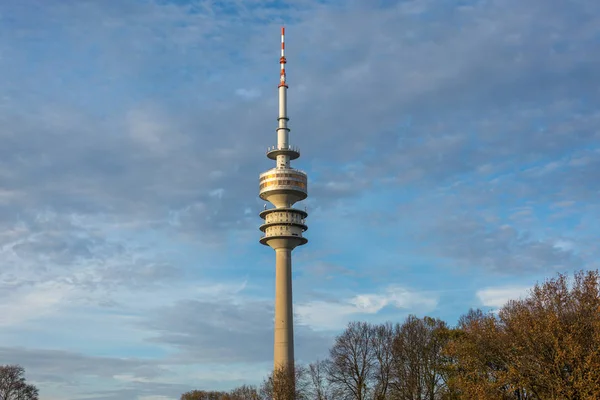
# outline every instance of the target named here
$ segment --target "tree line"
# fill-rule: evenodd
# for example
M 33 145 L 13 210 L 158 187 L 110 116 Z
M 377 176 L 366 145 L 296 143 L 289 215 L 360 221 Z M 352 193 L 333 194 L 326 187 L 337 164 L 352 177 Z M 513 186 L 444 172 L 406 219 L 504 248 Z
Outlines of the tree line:
M 191 391 L 183 394 L 181 400 L 458 400 L 466 399 L 497 400 L 549 400 L 568 399 L 577 400 L 600 399 L 600 291 L 599 272 L 595 271 L 576 271 L 571 282 L 564 273 L 533 287 L 526 298 L 508 301 L 496 314 L 472 309 L 462 316 L 454 328 L 438 318 L 409 316 L 403 323 L 372 324 L 358 321 L 349 323 L 344 331 L 336 337 L 327 358 L 305 365 L 296 365 L 293 371 L 276 370 L 258 386 L 245 385 L 228 392 Z

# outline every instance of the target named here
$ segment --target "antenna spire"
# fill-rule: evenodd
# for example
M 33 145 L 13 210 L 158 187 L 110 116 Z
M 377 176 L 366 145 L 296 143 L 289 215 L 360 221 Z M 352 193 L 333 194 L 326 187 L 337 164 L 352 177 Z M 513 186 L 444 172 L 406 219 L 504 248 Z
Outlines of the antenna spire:
M 280 63 L 281 67 L 280 78 L 280 82 L 279 87 L 288 87 L 286 82 L 285 63 L 286 65 L 285 48 L 285 28 L 281 26 L 281 52 Z

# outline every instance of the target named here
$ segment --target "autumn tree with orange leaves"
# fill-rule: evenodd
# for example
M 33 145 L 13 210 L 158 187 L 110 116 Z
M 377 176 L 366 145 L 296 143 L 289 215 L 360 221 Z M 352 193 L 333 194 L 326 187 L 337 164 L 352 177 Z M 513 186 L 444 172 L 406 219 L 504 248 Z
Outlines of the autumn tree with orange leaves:
M 446 353 L 453 361 L 451 387 L 464 398 L 491 399 L 545 399 L 600 399 L 600 287 L 598 271 L 576 272 L 571 286 L 563 273 L 541 285 L 536 284 L 527 298 L 520 300 L 511 300 L 499 311 L 497 316 L 472 310 L 460 320 L 453 339 L 446 348 Z

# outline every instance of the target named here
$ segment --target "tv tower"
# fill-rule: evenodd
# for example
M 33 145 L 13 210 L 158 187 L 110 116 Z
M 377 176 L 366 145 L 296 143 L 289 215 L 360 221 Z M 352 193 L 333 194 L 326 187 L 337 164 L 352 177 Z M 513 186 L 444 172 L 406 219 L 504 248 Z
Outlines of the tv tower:
M 290 146 L 287 110 L 287 88 L 285 65 L 285 31 L 282 26 L 281 31 L 280 83 L 278 87 L 279 95 L 279 111 L 277 133 L 277 145 L 267 149 L 266 156 L 275 161 L 277 166 L 259 175 L 259 194 L 260 198 L 273 204 L 274 208 L 266 209 L 259 214 L 265 221 L 259 228 L 264 233 L 259 242 L 274 249 L 276 258 L 274 344 L 274 368 L 289 368 L 293 372 L 294 358 L 292 289 L 292 250 L 296 247 L 307 243 L 307 239 L 303 237 L 303 232 L 307 230 L 305 223 L 307 212 L 293 207 L 295 203 L 307 199 L 307 173 L 290 167 L 290 161 L 300 157 L 299 148 Z

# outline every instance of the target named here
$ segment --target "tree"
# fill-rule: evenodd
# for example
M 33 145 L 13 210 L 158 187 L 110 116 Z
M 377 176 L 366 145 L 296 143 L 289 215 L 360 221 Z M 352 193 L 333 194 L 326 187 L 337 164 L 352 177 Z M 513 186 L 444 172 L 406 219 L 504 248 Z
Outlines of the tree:
M 212 391 L 196 390 L 192 390 L 181 395 L 180 400 L 228 400 L 226 396 L 228 396 L 227 392 Z
M 396 398 L 403 400 L 423 399 L 432 400 L 440 398 L 446 387 L 443 377 L 443 359 L 442 350 L 445 344 L 445 336 L 441 335 L 446 326 L 442 320 L 426 317 L 420 319 L 411 314 L 401 326 L 396 326 L 393 345 L 393 359 L 391 365 L 392 372 L 390 382 L 390 388 Z
M 236 388 L 231 391 L 228 395 L 228 400 L 261 400 L 257 389 L 253 386 L 245 385 Z
M 7 365 L 3 366 L 0 366 L 0 400 L 39 400 L 39 391 L 33 384 L 27 384 L 24 375 L 25 369 L 18 365 Z
M 181 395 L 180 399 L 183 400 L 261 400 L 257 390 L 255 387 L 247 385 L 243 385 L 228 392 L 218 391 L 214 391 L 192 390 Z
M 536 284 L 526 299 L 510 301 L 502 307 L 497 316 L 490 314 L 485 315 L 480 311 L 472 311 L 461 319 L 459 326 L 460 334 L 450 342 L 447 351 L 455 360 L 453 385 L 468 398 L 495 399 L 585 399 L 600 398 L 600 287 L 598 270 L 575 273 L 571 288 L 566 276 L 561 274 L 541 285 Z
M 452 342 L 457 340 L 457 339 L 462 333 L 458 328 L 451 328 L 447 326 L 443 326 L 436 330 L 436 335 L 441 346 L 439 357 L 438 371 L 441 378 L 442 389 L 439 396 L 440 400 L 461 400 L 464 398 L 461 392 L 455 384 L 457 359 L 447 352 L 447 349 Z
M 317 360 L 316 362 L 309 364 L 308 371 L 309 382 L 308 395 L 311 399 L 318 400 L 333 400 L 332 389 L 327 379 L 328 360 Z
M 505 350 L 507 343 L 503 343 L 504 337 L 501 333 L 501 328 L 493 314 L 485 314 L 480 310 L 470 310 L 466 315 L 460 317 L 458 325 L 444 351 L 454 362 L 449 366 L 450 372 L 449 386 L 456 392 L 467 398 L 476 398 L 485 400 L 514 398 L 512 393 L 514 389 L 509 387 L 506 376 L 508 363 Z
M 499 318 L 509 346 L 507 356 L 509 360 L 508 378 L 515 386 L 524 388 L 536 397 L 546 399 L 564 398 L 575 399 L 600 398 L 600 287 L 598 271 L 589 271 L 586 275 L 581 271 L 574 275 L 574 282 L 570 290 L 566 275 L 561 275 L 541 285 L 535 285 L 529 297 L 523 300 L 508 302 L 499 313 Z
M 373 400 L 383 400 L 387 398 L 389 383 L 392 375 L 393 355 L 394 329 L 391 323 L 384 323 L 386 324 L 371 326 L 371 345 L 375 362 L 372 373 L 372 378 L 374 383 L 373 388 Z
M 350 322 L 344 332 L 336 338 L 334 345 L 330 350 L 330 361 L 327 375 L 329 380 L 337 390 L 336 393 L 336 398 L 342 399 L 365 400 L 369 391 L 369 379 L 372 375 L 373 368 L 376 362 L 372 345 L 372 329 L 367 323 L 361 322 Z
M 300 365 L 296 365 L 291 368 L 283 366 L 275 369 L 263 382 L 260 391 L 261 396 L 266 400 L 302 400 L 307 399 L 308 384 L 306 368 Z M 289 371 L 292 369 L 293 373 Z

